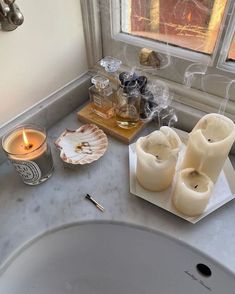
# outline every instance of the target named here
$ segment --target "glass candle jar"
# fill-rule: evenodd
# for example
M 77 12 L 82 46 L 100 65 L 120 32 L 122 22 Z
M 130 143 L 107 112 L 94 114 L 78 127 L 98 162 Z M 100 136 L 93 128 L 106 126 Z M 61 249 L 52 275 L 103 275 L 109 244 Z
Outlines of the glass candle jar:
M 13 130 L 11 130 L 4 135 L 2 139 L 2 146 L 8 158 L 14 166 L 16 170 L 21 177 L 24 183 L 30 185 L 36 185 L 41 183 L 45 181 L 52 175 L 53 169 L 53 162 L 50 147 L 47 142 L 47 136 L 44 128 L 31 124 L 26 124 L 17 127 Z

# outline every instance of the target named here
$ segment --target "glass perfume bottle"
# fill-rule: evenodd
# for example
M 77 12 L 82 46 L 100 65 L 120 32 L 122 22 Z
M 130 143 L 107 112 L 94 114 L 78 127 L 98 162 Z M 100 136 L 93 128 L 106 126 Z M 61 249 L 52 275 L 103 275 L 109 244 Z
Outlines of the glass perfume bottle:
M 125 71 L 126 72 L 122 72 L 119 74 L 119 78 L 121 85 L 122 87 L 123 85 L 123 87 L 128 85 L 131 81 L 136 80 L 138 78 L 137 74 L 133 71 L 129 72 Z
M 141 95 L 137 81 L 133 80 L 127 85 L 122 87 L 121 86 L 118 92 L 117 98 L 116 111 L 116 121 L 118 126 L 122 128 L 129 129 L 137 126 L 138 123 L 140 119 L 140 105 Z
M 94 85 L 89 88 L 90 99 L 92 106 L 94 112 L 98 115 L 106 119 L 107 119 L 111 118 L 114 114 L 114 99 L 113 90 L 111 86 L 110 87 L 109 79 L 106 78 L 98 75 L 92 77 L 91 81 Z
M 117 71 L 120 67 L 122 63 L 122 61 L 116 58 L 109 56 L 107 56 L 100 60 L 100 65 L 104 68 L 105 72 L 102 72 L 102 75 L 106 76 L 109 80 L 112 87 L 115 93 L 119 88 L 120 86 L 120 82 Z

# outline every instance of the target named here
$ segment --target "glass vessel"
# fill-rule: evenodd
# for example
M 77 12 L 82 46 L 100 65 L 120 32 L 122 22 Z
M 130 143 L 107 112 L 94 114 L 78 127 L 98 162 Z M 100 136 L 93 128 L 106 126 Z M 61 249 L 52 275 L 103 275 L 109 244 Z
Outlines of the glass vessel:
M 127 129 L 131 128 L 136 127 L 136 126 L 140 119 L 140 109 L 141 93 L 140 93 L 138 84 L 136 80 L 132 80 L 128 85 L 124 86 L 119 89 L 117 97 L 116 112 L 116 121 L 119 127 Z
M 117 72 L 120 67 L 122 63 L 122 61 L 116 58 L 109 56 L 107 56 L 100 60 L 100 65 L 104 68 L 105 72 L 102 72 L 102 75 L 105 75 L 109 80 L 112 87 L 115 93 L 119 88 L 120 86 L 120 81 Z
M 121 72 L 119 75 L 119 79 L 122 87 L 128 86 L 128 84 L 132 81 L 137 79 L 138 77 L 135 72 L 131 71 L 133 72 Z
M 111 118 L 114 114 L 114 97 L 113 90 L 109 83 L 109 79 L 106 78 L 102 76 L 96 75 L 91 80 L 91 81 L 94 85 L 93 86 L 89 88 L 90 100 L 92 104 L 93 111 L 98 115 L 106 119 L 107 119 Z
M 47 137 L 45 129 L 36 125 L 32 124 L 26 124 L 17 127 L 5 134 L 2 139 L 2 146 L 8 158 L 11 162 L 22 179 L 25 184 L 32 185 L 37 185 L 47 180 L 52 174 L 54 168 L 53 165 L 53 159 L 52 159 L 50 147 L 47 142 Z

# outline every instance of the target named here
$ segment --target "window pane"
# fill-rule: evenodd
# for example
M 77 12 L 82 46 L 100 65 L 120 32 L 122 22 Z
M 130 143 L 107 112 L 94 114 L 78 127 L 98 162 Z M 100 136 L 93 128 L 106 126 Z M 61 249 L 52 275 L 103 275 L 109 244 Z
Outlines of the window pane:
M 227 0 L 121 0 L 122 9 L 121 10 L 121 22 L 122 32 L 129 34 L 163 42 L 200 52 L 208 54 L 212 53 L 215 46 L 224 13 Z
M 233 60 L 234 62 L 235 58 L 235 36 L 234 36 L 231 44 L 228 56 L 228 60 Z

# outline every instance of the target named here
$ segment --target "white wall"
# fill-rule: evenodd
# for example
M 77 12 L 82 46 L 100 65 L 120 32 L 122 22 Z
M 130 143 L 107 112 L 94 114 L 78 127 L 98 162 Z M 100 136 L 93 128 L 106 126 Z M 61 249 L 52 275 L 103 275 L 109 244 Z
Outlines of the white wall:
M 80 4 L 80 0 L 16 0 L 26 19 L 22 26 L 12 32 L 4 32 L 0 31 L 0 127 L 4 123 L 22 112 L 64 85 L 78 76 L 87 70 L 87 63 Z

